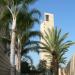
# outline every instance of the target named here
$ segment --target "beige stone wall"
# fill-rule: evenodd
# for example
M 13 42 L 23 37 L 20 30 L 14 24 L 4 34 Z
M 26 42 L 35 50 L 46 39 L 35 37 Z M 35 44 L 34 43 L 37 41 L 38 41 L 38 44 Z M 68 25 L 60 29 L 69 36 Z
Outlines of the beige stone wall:
M 52 30 L 50 29 L 54 28 L 54 15 L 49 13 L 45 13 L 44 16 L 44 20 L 41 24 L 40 30 L 44 37 L 45 35 L 45 30 L 47 32 L 48 29 Z M 48 69 L 50 66 L 50 64 L 51 58 L 49 58 L 46 56 L 53 57 L 49 54 L 51 53 L 41 52 L 40 55 L 40 59 L 42 60 L 46 60 L 47 64 L 46 63 L 47 67 Z M 46 14 L 48 17 L 48 22 L 46 19 Z M 41 41 L 45 43 L 45 42 L 42 38 Z M 42 51 L 42 50 L 41 49 L 41 51 Z
M 10 75 L 10 63 L 8 58 L 5 54 L 3 50 L 0 48 L 0 75 Z
M 71 59 L 67 65 L 66 70 L 66 75 L 75 75 L 75 55 L 73 55 Z
M 41 24 L 40 30 L 44 35 L 44 31 L 48 30 L 46 29 L 50 29 L 54 28 L 54 15 L 49 13 L 45 13 L 44 16 L 44 20 Z M 49 17 L 49 19 L 50 20 L 46 21 L 46 15 L 50 16 Z
M 67 75 L 66 72 L 65 68 L 59 68 L 59 75 Z

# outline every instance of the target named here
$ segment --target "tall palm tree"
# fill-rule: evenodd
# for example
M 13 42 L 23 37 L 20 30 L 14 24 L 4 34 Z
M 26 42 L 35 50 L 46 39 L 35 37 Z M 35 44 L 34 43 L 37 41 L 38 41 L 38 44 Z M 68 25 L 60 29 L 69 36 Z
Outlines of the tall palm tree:
M 41 44 L 41 45 L 33 47 L 31 48 L 36 49 L 37 48 L 42 49 L 42 51 L 47 53 L 47 51 L 50 55 L 47 56 L 50 60 L 51 58 L 50 56 L 52 56 L 52 61 L 51 61 L 50 65 L 51 63 L 51 67 L 49 67 L 53 70 L 51 71 L 54 72 L 54 75 L 58 75 L 58 69 L 61 63 L 64 64 L 66 63 L 66 57 L 64 57 L 65 53 L 67 52 L 69 47 L 75 44 L 75 42 L 73 42 L 69 40 L 67 40 L 68 34 L 69 33 L 62 34 L 61 29 L 57 29 L 57 28 L 50 30 L 49 28 L 47 31 L 46 30 L 44 35 L 40 34 L 41 35 L 43 40 L 44 40 L 44 42 L 42 41 L 33 41 L 29 43 L 32 44 Z
M 35 32 L 35 31 L 32 31 L 32 32 L 30 30 L 32 28 L 35 22 L 38 22 L 39 23 L 39 21 L 37 17 L 34 17 L 33 15 L 36 14 L 40 15 L 39 11 L 34 9 L 33 10 L 28 12 L 28 13 L 25 14 L 25 13 L 21 15 L 22 12 L 21 13 L 19 13 L 20 15 L 18 15 L 18 19 L 17 19 L 17 30 L 16 30 L 16 34 L 18 39 L 18 44 L 19 44 L 19 39 L 22 40 L 22 44 L 26 42 L 28 38 L 27 38 L 29 36 L 29 37 L 33 35 L 39 34 L 39 32 L 38 31 Z M 6 29 L 8 32 L 10 32 L 8 24 L 10 22 L 11 19 L 9 14 L 9 12 L 6 12 L 6 13 L 4 12 L 5 14 L 3 16 L 0 20 L 1 21 L 1 25 L 0 24 L 2 30 L 2 28 Z M 24 20 L 26 20 L 26 22 Z M 9 33 L 6 33 L 9 34 Z M 7 18 L 7 17 L 9 17 Z M 23 25 L 21 26 L 21 25 Z M 26 37 L 26 36 L 28 36 Z M 21 19 L 22 18 L 22 19 Z M 21 20 L 20 19 L 21 19 Z M 23 26 L 23 27 L 22 27 Z M 7 29 L 6 28 L 7 28 Z M 7 38 L 6 39 L 7 39 Z M 17 41 L 16 41 L 17 42 Z M 19 45 L 18 45 L 19 46 Z M 19 49 L 19 48 L 18 48 Z M 19 50 L 18 51 L 19 51 Z M 20 50 L 21 51 L 21 50 Z M 20 55 L 20 54 L 19 54 Z M 19 56 L 20 57 L 20 56 Z M 18 70 L 19 71 L 19 70 Z
M 45 47 L 45 51 L 51 54 L 52 56 L 52 63 L 51 63 L 53 71 L 54 71 L 54 75 L 58 75 L 58 70 L 60 62 L 61 63 L 65 63 L 65 59 L 64 55 L 68 50 L 68 48 L 74 44 L 75 44 L 74 42 L 67 40 L 69 41 L 66 40 L 68 35 L 68 33 L 63 34 L 61 33 L 61 29 L 58 30 L 56 27 L 55 30 L 54 28 L 51 32 L 48 28 L 48 31 L 45 31 L 45 36 L 43 35 L 42 34 L 42 38 L 45 42 L 44 41 L 42 45 Z
M 21 60 L 20 62 L 21 58 L 21 55 L 22 51 L 24 54 L 25 52 L 23 52 L 24 50 L 27 52 L 29 52 L 30 49 L 27 50 L 24 48 L 27 47 L 26 43 L 28 43 L 29 42 L 31 37 L 33 37 L 40 34 L 39 33 L 38 31 L 30 31 L 29 30 L 22 32 L 22 33 L 17 35 L 18 43 L 17 41 L 18 48 L 17 53 L 18 63 L 20 63 L 16 65 L 19 67 L 19 71 L 20 69 Z M 30 46 L 28 46 L 28 47 L 29 47 Z M 32 49 L 31 48 L 31 50 L 32 50 Z
M 30 4 L 34 3 L 36 0 L 0 0 L 0 4 L 4 6 L 4 8 L 6 8 L 6 9 L 10 15 L 6 17 L 11 17 L 12 19 L 10 20 L 10 24 L 12 24 L 12 26 L 11 26 L 11 46 L 10 46 L 10 63 L 11 63 L 11 75 L 14 75 L 13 69 L 14 70 L 14 64 L 15 64 L 14 59 L 15 59 L 15 41 L 16 41 L 16 29 L 17 29 L 17 22 L 18 20 L 17 19 L 18 19 L 18 15 L 20 15 L 20 18 L 22 18 L 23 15 L 24 15 L 24 19 L 26 17 L 26 14 L 28 12 L 28 8 Z M 33 23 L 32 21 L 35 19 L 30 19 L 31 22 Z M 23 20 L 23 22 L 28 19 L 28 18 L 24 20 Z M 29 20 L 28 23 L 30 23 Z M 20 23 L 21 24 L 22 22 Z M 20 14 L 21 13 L 21 15 Z M 30 17 L 30 18 L 32 18 Z M 36 20 L 37 21 L 37 19 Z M 22 15 L 22 16 L 21 15 Z M 29 15 L 30 16 L 30 15 Z
M 33 15 L 36 14 L 40 15 L 39 11 L 34 9 L 33 10 L 28 12 L 27 14 L 24 14 L 24 16 L 23 15 L 19 15 L 17 20 L 17 31 L 16 31 L 17 39 L 18 39 L 18 47 L 20 45 L 20 43 L 22 43 L 23 44 L 26 43 L 29 38 L 28 37 L 34 36 L 38 34 L 39 35 L 39 32 L 38 31 L 30 31 L 31 28 L 32 28 L 35 22 L 38 22 L 39 23 L 39 20 L 37 19 L 37 17 L 34 17 Z M 1 26 L 1 29 L 4 28 L 4 31 L 5 29 L 9 32 L 10 32 L 10 29 L 9 29 L 8 23 L 10 22 L 11 18 L 10 18 L 10 15 L 9 12 L 6 11 L 6 12 L 4 12 L 5 14 L 3 15 L 3 17 L 1 17 L 0 21 L 1 21 L 1 25 L 0 26 Z M 6 36 L 2 38 L 7 40 L 8 38 Z M 23 41 L 19 43 L 19 39 L 20 41 Z M 26 22 L 24 20 L 26 20 Z M 7 34 L 9 34 L 8 32 Z M 17 43 L 17 40 L 16 40 Z M 17 48 L 20 49 L 20 48 Z M 19 71 L 20 69 L 18 70 Z M 23 25 L 21 26 L 21 25 Z M 19 58 L 20 56 L 18 58 Z M 21 14 L 21 13 L 20 13 Z M 25 17 L 24 16 L 25 16 Z M 24 17 L 24 18 L 23 18 Z M 22 19 L 21 18 L 22 18 Z M 21 19 L 21 20 L 20 19 Z M 23 26 L 23 27 L 22 26 Z M 6 29 L 7 28 L 7 29 Z M 9 40 L 8 40 L 9 41 Z M 19 50 L 18 51 L 19 51 Z M 21 50 L 20 50 L 21 51 Z M 20 54 L 19 54 L 20 55 Z

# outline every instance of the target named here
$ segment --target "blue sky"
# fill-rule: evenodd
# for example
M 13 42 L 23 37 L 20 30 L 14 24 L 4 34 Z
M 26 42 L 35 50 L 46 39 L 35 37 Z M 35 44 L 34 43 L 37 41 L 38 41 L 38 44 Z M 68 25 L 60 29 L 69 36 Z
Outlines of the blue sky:
M 45 12 L 52 13 L 54 14 L 54 21 L 56 27 L 57 25 L 57 27 L 62 29 L 63 33 L 65 32 L 69 32 L 69 36 L 68 39 L 74 41 L 75 41 L 75 0 L 37 0 L 37 1 L 32 7 L 32 8 L 36 8 L 40 11 L 42 16 L 40 20 L 43 20 L 43 16 Z M 68 52 L 67 52 L 65 56 L 66 56 L 68 61 L 69 61 L 73 54 L 75 54 L 75 46 L 71 46 L 73 47 L 70 47 Z M 36 55 L 35 53 L 31 55 L 35 62 L 34 64 L 37 64 L 39 59 L 38 56 L 39 55 Z M 35 30 L 39 30 L 39 26 L 37 24 L 34 28 Z

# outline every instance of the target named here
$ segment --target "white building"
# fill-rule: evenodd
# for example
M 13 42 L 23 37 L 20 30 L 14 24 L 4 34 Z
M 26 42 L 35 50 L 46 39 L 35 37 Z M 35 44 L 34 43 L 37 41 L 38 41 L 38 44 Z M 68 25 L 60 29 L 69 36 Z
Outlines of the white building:
M 47 32 L 48 29 L 52 30 L 50 29 L 54 28 L 54 15 L 50 13 L 45 13 L 44 16 L 44 20 L 41 24 L 40 30 L 43 35 L 45 36 L 45 30 Z M 48 69 L 49 67 L 50 69 L 50 60 L 52 60 L 48 58 L 47 55 L 50 55 L 51 58 L 51 56 L 50 53 L 42 52 L 40 54 L 40 59 L 42 60 L 46 60 L 47 65 L 46 63 Z M 41 41 L 45 43 L 45 42 L 41 37 Z M 42 50 L 41 49 L 41 51 L 42 51 Z

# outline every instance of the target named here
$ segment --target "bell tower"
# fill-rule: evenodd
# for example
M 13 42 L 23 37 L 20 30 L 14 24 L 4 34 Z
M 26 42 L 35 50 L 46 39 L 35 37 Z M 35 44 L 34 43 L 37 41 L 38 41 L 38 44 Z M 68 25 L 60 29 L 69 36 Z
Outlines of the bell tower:
M 40 30 L 44 37 L 45 35 L 45 30 L 46 32 L 48 28 L 49 29 L 52 30 L 54 27 L 54 15 L 50 13 L 44 13 L 44 20 L 41 24 Z M 42 60 L 46 60 L 47 65 L 46 63 L 48 69 L 50 67 L 50 63 L 51 59 L 48 58 L 47 55 L 50 55 L 51 58 L 51 56 L 50 53 L 42 52 L 40 52 L 40 59 Z M 41 41 L 45 43 L 45 42 L 41 37 L 41 40 L 39 41 Z M 42 51 L 42 50 L 41 49 L 41 51 Z

